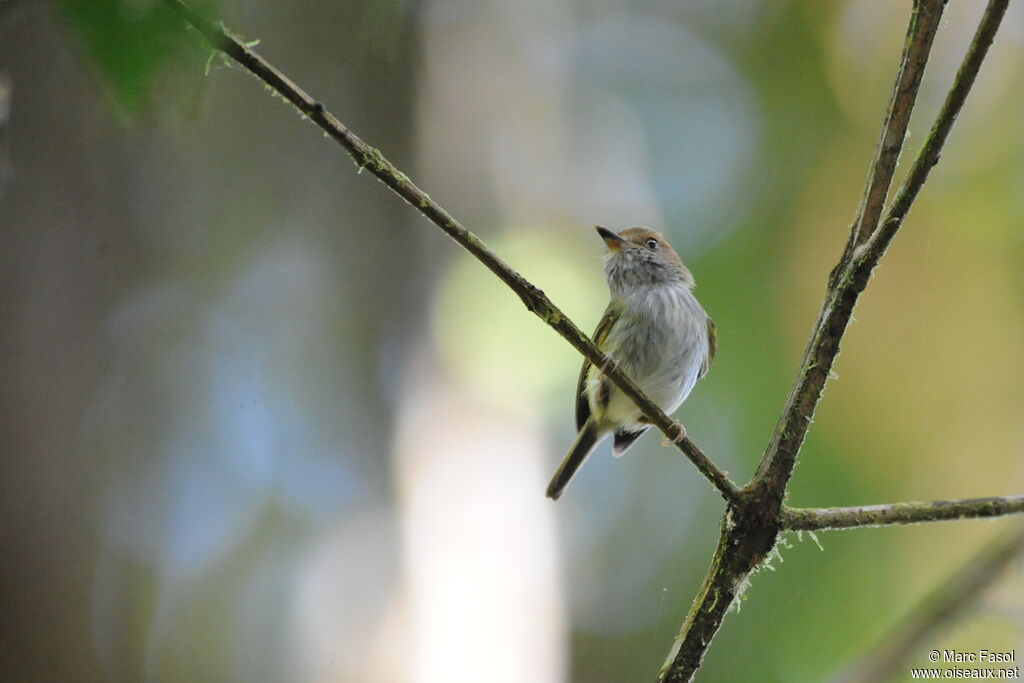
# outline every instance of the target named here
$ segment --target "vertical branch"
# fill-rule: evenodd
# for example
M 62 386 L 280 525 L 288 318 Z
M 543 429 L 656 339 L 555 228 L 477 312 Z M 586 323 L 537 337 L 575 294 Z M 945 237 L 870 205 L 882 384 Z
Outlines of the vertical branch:
M 800 449 L 838 352 L 840 343 L 860 294 L 864 290 L 880 252 L 866 268 L 852 269 L 852 260 L 858 246 L 875 231 L 902 146 L 921 80 L 944 7 L 944 0 L 916 0 L 914 6 L 890 104 L 869 173 L 864 194 L 844 253 L 832 274 L 824 302 L 801 361 L 799 374 L 789 394 L 785 407 L 751 484 L 775 507 L 769 514 L 777 514 Z
M 866 249 L 865 244 L 881 233 L 879 222 L 925 68 L 944 7 L 944 0 L 915 0 L 892 95 L 861 202 L 844 252 L 830 277 L 824 301 L 783 412 L 752 481 L 743 490 L 743 504 L 728 511 L 716 553 L 705 580 L 659 676 L 659 681 L 690 681 L 700 666 L 706 649 L 717 632 L 732 601 L 773 547 L 778 533 L 783 499 L 799 452 L 858 299 L 884 251 L 884 243 L 877 239 Z M 939 153 L 955 117 L 1002 17 L 1002 11 L 990 7 L 985 16 L 954 86 L 957 93 L 939 115 L 928 142 L 914 166 L 914 172 L 893 206 L 901 211 L 885 230 L 895 233 Z M 1007 0 L 991 0 L 995 7 Z
M 861 201 L 858 207 L 849 238 L 840 263 L 848 262 L 856 246 L 864 243 L 874 231 L 882 212 L 904 141 L 932 43 L 945 3 L 926 0 L 915 0 L 893 89 Z
M 877 234 L 871 238 L 869 248 L 871 252 L 884 253 L 926 180 L 932 168 L 938 163 L 941 151 L 974 83 L 1007 9 L 1009 0 L 991 0 L 987 5 L 967 53 L 955 77 L 954 82 L 932 127 L 921 152 L 917 157 L 907 177 L 900 187 Z
M 736 600 L 740 599 L 751 575 L 774 547 L 778 532 L 778 526 L 765 523 L 765 518 L 758 512 L 756 503 L 743 508 L 729 509 L 722 523 L 719 543 L 703 584 L 682 626 L 657 679 L 659 683 L 690 681 L 701 666 L 705 652 L 716 635 L 726 615 Z

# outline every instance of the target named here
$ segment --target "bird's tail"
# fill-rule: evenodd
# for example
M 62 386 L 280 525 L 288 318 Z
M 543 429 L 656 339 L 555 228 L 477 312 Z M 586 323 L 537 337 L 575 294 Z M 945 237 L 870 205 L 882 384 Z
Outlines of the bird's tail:
M 547 489 L 546 496 L 554 500 L 558 499 L 579 468 L 594 449 L 601 436 L 598 431 L 592 418 L 588 418 L 579 432 L 574 442 L 555 473 Z

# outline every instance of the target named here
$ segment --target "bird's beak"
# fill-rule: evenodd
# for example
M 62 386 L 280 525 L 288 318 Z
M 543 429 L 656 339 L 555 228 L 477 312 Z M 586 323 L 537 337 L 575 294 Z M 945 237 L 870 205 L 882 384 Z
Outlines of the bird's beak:
M 595 226 L 598 233 L 604 241 L 609 251 L 614 252 L 618 252 L 625 241 L 624 239 L 612 231 L 600 226 Z

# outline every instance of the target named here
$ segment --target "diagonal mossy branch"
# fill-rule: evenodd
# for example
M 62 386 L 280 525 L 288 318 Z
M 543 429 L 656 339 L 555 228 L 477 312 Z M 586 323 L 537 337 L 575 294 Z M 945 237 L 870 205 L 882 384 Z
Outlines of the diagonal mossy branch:
M 911 502 L 836 508 L 795 508 L 783 507 L 780 517 L 781 528 L 789 530 L 818 530 L 843 529 L 889 525 L 900 525 L 930 522 L 997 517 L 1024 513 L 1024 495 L 925 502 Z
M 537 315 L 596 366 L 605 368 L 605 373 L 640 409 L 643 414 L 676 445 L 729 503 L 738 501 L 738 488 L 720 468 L 688 437 L 680 437 L 681 426 L 651 400 L 538 288 L 522 276 L 411 181 L 376 149 L 363 141 L 295 83 L 236 36 L 197 13 L 180 0 L 165 0 L 193 27 L 201 33 L 211 47 L 229 56 L 290 102 L 348 152 L 360 168 L 365 168 L 473 255 L 518 295 L 529 311 Z

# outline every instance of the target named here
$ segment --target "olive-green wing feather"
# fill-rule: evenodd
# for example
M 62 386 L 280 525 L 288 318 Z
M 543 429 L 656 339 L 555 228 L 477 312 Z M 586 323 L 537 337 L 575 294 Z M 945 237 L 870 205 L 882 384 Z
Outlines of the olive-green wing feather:
M 715 357 L 717 349 L 717 329 L 713 320 L 707 316 L 708 353 L 707 357 L 702 365 L 698 378 L 703 378 L 707 373 Z
M 578 382 L 576 394 L 576 430 L 582 429 L 584 424 L 590 416 L 590 405 L 585 391 L 586 387 L 587 377 L 591 364 L 589 360 L 584 359 Z M 595 344 L 603 350 L 604 345 L 609 333 L 621 314 L 621 307 L 614 301 L 608 305 L 592 337 Z

